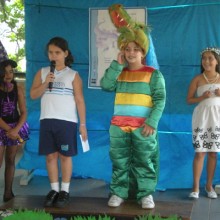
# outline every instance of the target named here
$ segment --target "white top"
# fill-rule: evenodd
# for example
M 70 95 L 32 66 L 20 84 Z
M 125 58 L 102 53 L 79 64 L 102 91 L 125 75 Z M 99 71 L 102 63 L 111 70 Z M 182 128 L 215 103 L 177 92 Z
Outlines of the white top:
M 57 119 L 69 121 L 78 123 L 76 105 L 74 97 L 74 93 L 72 83 L 74 79 L 77 72 L 68 67 L 66 67 L 60 71 L 55 70 L 54 72 L 55 78 L 53 84 L 52 91 L 51 91 L 47 88 L 42 96 L 41 101 L 41 109 L 40 120 L 45 119 Z M 50 67 L 45 67 L 41 69 L 41 74 L 42 84 L 45 80 L 47 75 L 50 71 Z

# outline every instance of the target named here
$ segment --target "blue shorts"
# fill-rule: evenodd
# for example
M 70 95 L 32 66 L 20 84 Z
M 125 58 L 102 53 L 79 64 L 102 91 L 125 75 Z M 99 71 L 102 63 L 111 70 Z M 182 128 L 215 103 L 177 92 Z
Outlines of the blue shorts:
M 42 155 L 46 155 L 57 152 L 65 156 L 73 156 L 77 154 L 77 125 L 76 123 L 63 120 L 53 119 L 42 119 L 44 120 L 40 120 L 40 127 L 39 148 L 39 154 Z

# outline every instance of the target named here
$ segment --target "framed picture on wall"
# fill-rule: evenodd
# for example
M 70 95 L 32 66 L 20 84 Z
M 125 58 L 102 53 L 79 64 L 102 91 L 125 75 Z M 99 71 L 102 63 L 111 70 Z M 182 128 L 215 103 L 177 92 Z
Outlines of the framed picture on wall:
M 89 71 L 88 88 L 100 89 L 100 80 L 104 74 L 105 70 L 110 64 L 112 60 L 117 59 L 117 55 L 119 51 L 117 47 L 117 43 L 118 33 L 116 28 L 113 24 L 109 15 L 108 9 L 98 8 L 90 8 L 89 11 Z M 147 8 L 124 8 L 133 20 L 147 24 Z

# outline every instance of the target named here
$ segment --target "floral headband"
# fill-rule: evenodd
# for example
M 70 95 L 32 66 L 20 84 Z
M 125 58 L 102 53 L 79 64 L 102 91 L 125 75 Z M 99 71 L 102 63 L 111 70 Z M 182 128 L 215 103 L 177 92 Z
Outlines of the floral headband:
M 202 50 L 201 54 L 202 56 L 204 52 L 209 52 L 207 51 L 211 52 L 209 51 L 216 53 L 219 57 L 220 55 L 220 49 L 216 47 L 209 47 L 205 48 L 204 50 Z

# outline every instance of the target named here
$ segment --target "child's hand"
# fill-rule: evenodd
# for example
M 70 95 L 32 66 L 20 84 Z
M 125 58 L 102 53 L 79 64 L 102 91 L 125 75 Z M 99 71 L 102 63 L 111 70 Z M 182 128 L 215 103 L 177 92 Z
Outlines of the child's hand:
M 215 90 L 215 94 L 216 96 L 220 96 L 220 89 L 218 88 L 216 89 Z
M 123 65 L 125 63 L 125 59 L 124 54 L 123 52 L 119 52 L 118 55 L 117 60 L 119 64 Z
M 141 127 L 143 127 L 142 134 L 144 136 L 149 136 L 153 134 L 154 134 L 154 128 L 153 128 L 150 126 L 144 123 Z
M 46 80 L 45 80 L 48 85 L 49 83 L 54 81 L 55 78 L 54 73 L 50 72 L 49 72 L 46 77 Z
M 6 132 L 7 137 L 13 140 L 17 140 L 19 137 L 20 139 L 20 137 L 17 130 L 14 128 L 12 129 L 10 129 L 10 130 Z
M 87 134 L 87 130 L 85 125 L 80 125 L 79 130 L 80 133 L 83 141 L 86 141 L 88 139 Z
M 209 91 L 205 91 L 202 96 L 205 98 L 207 98 L 211 97 L 212 94 L 211 91 L 207 90 Z

